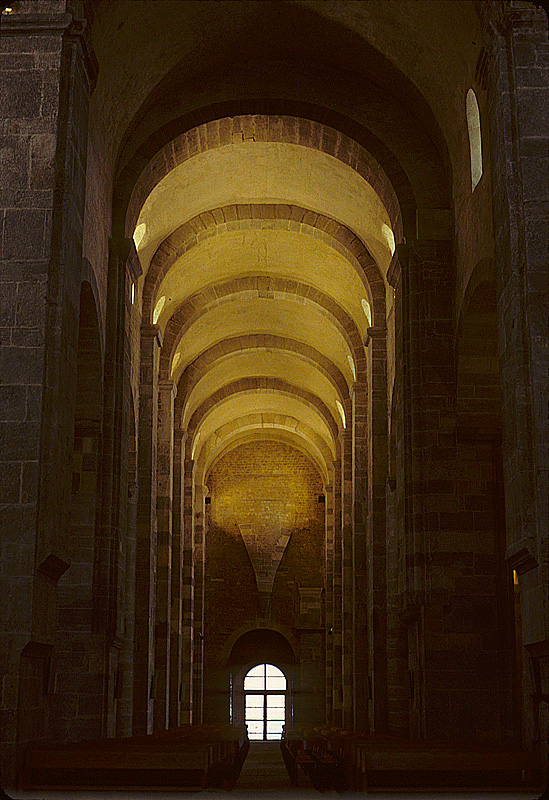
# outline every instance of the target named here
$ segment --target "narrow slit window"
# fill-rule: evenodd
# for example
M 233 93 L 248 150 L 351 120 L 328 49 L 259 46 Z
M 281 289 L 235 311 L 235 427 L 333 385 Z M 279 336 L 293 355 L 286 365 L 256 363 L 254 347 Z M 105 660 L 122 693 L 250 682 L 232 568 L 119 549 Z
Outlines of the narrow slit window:
M 482 159 L 482 142 L 481 135 L 480 114 L 477 99 L 473 89 L 469 89 L 467 94 L 466 107 L 467 121 L 470 149 L 472 192 L 480 180 L 483 172 Z

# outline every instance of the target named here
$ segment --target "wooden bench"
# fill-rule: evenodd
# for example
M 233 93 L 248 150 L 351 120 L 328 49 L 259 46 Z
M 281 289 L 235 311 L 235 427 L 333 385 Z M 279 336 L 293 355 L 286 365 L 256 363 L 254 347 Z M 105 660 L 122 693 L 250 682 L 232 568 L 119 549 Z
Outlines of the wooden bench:
M 283 757 L 292 785 L 298 786 L 300 770 L 306 773 L 313 787 L 321 791 L 333 789 L 343 791 L 346 785 L 345 776 L 344 761 L 342 753 L 335 753 L 330 751 L 328 742 L 314 731 L 307 731 L 299 730 L 293 737 L 289 731 L 285 733 L 285 737 L 281 742 L 281 748 Z M 299 736 L 304 738 L 295 738 Z
M 418 790 L 426 790 L 437 788 L 483 790 L 536 790 L 543 785 L 543 761 L 540 754 L 479 745 L 475 747 L 460 747 L 445 743 L 412 742 L 374 743 L 364 744 L 356 743 L 351 760 L 351 781 L 355 791 L 388 788 L 408 788 Z
M 283 744 L 288 749 L 285 761 L 291 779 L 298 774 L 298 765 L 295 753 L 302 752 L 307 759 L 303 763 L 303 770 L 307 772 L 315 788 L 366 792 L 370 790 L 398 789 L 429 790 L 446 788 L 450 790 L 521 790 L 536 791 L 544 787 L 547 779 L 545 761 L 540 753 L 524 752 L 510 746 L 472 742 L 454 742 L 398 739 L 390 736 L 362 736 L 337 728 L 324 725 L 288 727 Z
M 185 725 L 181 730 L 177 729 L 147 736 L 85 741 L 60 745 L 44 745 L 30 748 L 26 750 L 20 789 L 104 789 L 121 790 L 128 789 L 143 790 L 152 789 L 198 791 L 213 785 L 220 785 L 231 789 L 240 771 L 249 746 L 245 729 L 233 727 L 197 726 L 194 731 Z
M 280 745 L 284 762 L 289 775 L 291 784 L 296 787 L 299 785 L 299 771 L 300 769 L 310 777 L 310 772 L 314 765 L 314 760 L 311 754 L 306 752 L 302 746 L 302 742 L 293 741 L 288 743 L 282 740 Z

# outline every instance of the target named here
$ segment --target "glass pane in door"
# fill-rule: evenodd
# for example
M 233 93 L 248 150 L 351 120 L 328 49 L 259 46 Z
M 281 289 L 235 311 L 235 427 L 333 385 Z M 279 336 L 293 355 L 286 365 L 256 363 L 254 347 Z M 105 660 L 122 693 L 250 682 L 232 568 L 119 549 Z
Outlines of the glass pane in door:
M 280 739 L 282 735 L 282 731 L 285 720 L 285 695 L 266 695 L 266 739 Z
M 256 695 L 245 695 L 246 705 L 245 719 L 246 723 L 253 720 L 264 720 L 264 694 L 258 694 Z
M 284 722 L 280 721 L 268 721 L 267 724 L 266 736 L 267 740 L 280 739 L 282 738 L 282 731 Z
M 262 720 L 260 721 L 247 721 L 248 737 L 251 740 L 263 740 L 264 736 L 264 721 Z

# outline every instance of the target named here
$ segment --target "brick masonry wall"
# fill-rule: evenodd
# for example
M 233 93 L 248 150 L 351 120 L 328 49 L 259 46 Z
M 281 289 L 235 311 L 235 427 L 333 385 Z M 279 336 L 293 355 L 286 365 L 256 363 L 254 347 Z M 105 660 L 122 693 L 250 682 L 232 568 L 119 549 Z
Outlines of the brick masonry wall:
M 87 111 L 92 78 L 83 29 L 58 2 L 24 3 L 16 14 L 2 18 L 0 65 L 0 127 L 3 137 L 0 204 L 1 233 L 0 242 L 1 299 L 0 372 L 3 381 L 0 396 L 0 485 L 4 498 L 2 527 L 12 533 L 2 541 L 1 591 L 7 606 L 0 642 L 0 668 L 6 677 L 0 712 L 3 779 L 13 780 L 15 740 L 22 746 L 31 739 L 50 738 L 46 726 L 50 702 L 45 679 L 55 632 L 57 580 L 67 567 L 78 317 L 81 273 L 81 249 L 87 143 Z M 17 706 L 34 711 L 21 717 L 20 729 L 16 733 Z
M 228 712 L 228 677 L 220 656 L 230 637 L 240 630 L 272 626 L 285 629 L 296 635 L 301 645 L 295 656 L 294 711 L 304 720 L 324 719 L 324 640 L 321 596 L 324 584 L 324 503 L 318 501 L 324 490 L 320 476 L 302 453 L 284 443 L 264 441 L 241 445 L 222 458 L 215 466 L 207 481 L 211 500 L 206 540 L 205 720 L 221 721 Z
M 512 0 L 505 4 L 478 4 L 482 14 L 489 18 L 481 61 L 483 79 L 487 89 L 487 108 L 492 159 L 492 196 L 497 277 L 498 351 L 501 372 L 507 556 L 510 565 L 519 573 L 524 667 L 523 695 L 526 743 L 546 740 L 548 728 L 547 705 L 533 698 L 548 691 L 549 570 L 548 523 L 547 377 L 549 365 L 547 330 L 548 273 L 547 268 L 548 133 L 547 118 L 548 99 L 547 62 L 549 44 L 546 12 L 531 3 Z

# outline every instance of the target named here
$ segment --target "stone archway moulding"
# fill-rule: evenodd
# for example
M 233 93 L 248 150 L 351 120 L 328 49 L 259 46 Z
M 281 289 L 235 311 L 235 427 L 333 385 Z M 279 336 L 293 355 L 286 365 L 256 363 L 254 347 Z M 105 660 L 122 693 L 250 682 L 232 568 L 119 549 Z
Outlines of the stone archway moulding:
M 182 373 L 177 383 L 177 395 L 175 401 L 175 417 L 180 418 L 185 404 L 193 387 L 200 381 L 217 362 L 237 353 L 260 350 L 278 350 L 283 351 L 314 366 L 332 383 L 342 402 L 348 398 L 350 388 L 342 372 L 326 357 L 313 347 L 299 341 L 271 334 L 248 334 L 245 336 L 233 337 L 215 345 L 205 351 L 186 367 Z
M 244 426 L 222 439 L 218 439 L 215 446 L 208 447 L 209 442 L 205 443 L 196 462 L 196 475 L 199 482 L 206 484 L 209 473 L 214 469 L 216 464 L 226 455 L 241 444 L 260 441 L 280 442 L 288 445 L 306 457 L 318 472 L 325 484 L 328 482 L 328 469 L 333 460 L 333 456 L 327 448 L 323 451 L 318 448 L 319 452 L 315 455 L 313 441 L 308 441 L 294 430 L 288 430 L 273 424 L 273 427 L 263 427 L 258 429 L 256 425 L 249 429 Z M 208 452 L 204 453 L 207 448 Z
M 361 145 L 336 129 L 314 121 L 297 117 L 259 114 L 229 117 L 213 120 L 180 134 L 162 148 L 152 157 L 135 182 L 127 208 L 125 227 L 127 236 L 132 237 L 143 204 L 156 185 L 171 171 L 195 155 L 238 141 L 275 142 L 298 145 L 318 150 L 337 159 L 354 170 L 373 188 L 387 211 L 396 240 L 400 241 L 402 234 L 402 222 L 398 200 L 393 187 L 382 167 Z
M 273 393 L 284 394 L 295 398 L 315 411 L 323 420 L 335 441 L 339 435 L 339 427 L 331 412 L 322 400 L 310 392 L 277 378 L 262 378 L 250 377 L 230 383 L 215 392 L 196 409 L 189 420 L 187 428 L 189 446 L 192 446 L 194 436 L 207 415 L 220 404 L 233 397 L 237 394 L 246 393 Z
M 246 276 L 207 288 L 188 299 L 178 308 L 169 321 L 164 332 L 159 372 L 160 380 L 169 380 L 173 356 L 179 343 L 192 324 L 204 314 L 226 302 L 237 299 L 240 294 L 245 293 L 258 296 L 265 291 L 272 293 L 273 298 L 296 302 L 299 297 L 302 304 L 307 303 L 319 309 L 333 324 L 347 344 L 353 356 L 358 380 L 365 380 L 366 372 L 366 359 L 362 339 L 354 321 L 342 308 L 329 297 L 312 287 L 298 282 L 266 276 Z
M 232 204 L 204 212 L 187 221 L 165 239 L 155 252 L 146 275 L 143 291 L 143 319 L 151 317 L 158 290 L 164 278 L 178 259 L 192 248 L 200 244 L 207 238 L 223 235 L 229 225 L 235 230 L 261 229 L 266 228 L 294 231 L 312 236 L 319 239 L 342 255 L 354 269 L 372 296 L 374 323 L 385 319 L 385 282 L 378 266 L 361 239 L 346 226 L 327 216 L 295 205 L 285 204 Z

